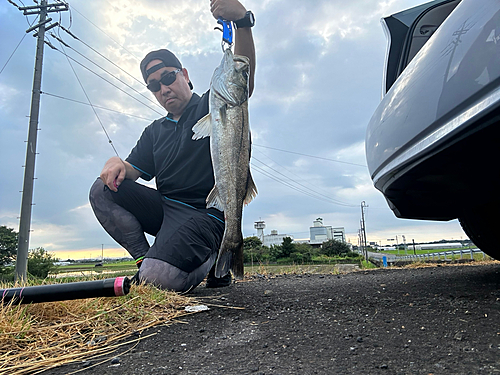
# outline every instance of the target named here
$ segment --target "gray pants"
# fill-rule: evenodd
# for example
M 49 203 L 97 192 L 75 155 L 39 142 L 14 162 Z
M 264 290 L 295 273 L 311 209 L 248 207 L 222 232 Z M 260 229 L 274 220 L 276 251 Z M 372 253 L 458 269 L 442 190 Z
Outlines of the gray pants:
M 190 272 L 186 272 L 162 260 L 151 258 L 145 258 L 139 271 L 139 280 L 148 283 L 150 283 L 163 289 L 172 290 L 178 292 L 186 292 L 191 290 L 201 283 L 216 261 L 217 254 L 215 253 L 205 262 L 202 265 Z
M 117 193 L 108 189 L 98 177 L 91 189 L 89 199 L 96 217 L 106 231 L 137 260 L 143 259 L 139 274 L 139 279 L 165 289 L 181 292 L 185 292 L 194 288 L 201 283 L 215 262 L 224 230 L 224 222 L 219 218 L 223 214 L 212 210 L 199 209 L 167 199 L 155 190 L 130 180 L 123 181 Z M 154 244 L 150 246 L 144 235 L 145 232 L 156 237 Z

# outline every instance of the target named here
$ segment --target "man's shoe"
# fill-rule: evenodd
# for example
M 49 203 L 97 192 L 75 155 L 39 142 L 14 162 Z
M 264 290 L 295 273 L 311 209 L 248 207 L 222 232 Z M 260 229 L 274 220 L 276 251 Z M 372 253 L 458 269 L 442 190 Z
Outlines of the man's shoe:
M 226 287 L 232 284 L 232 277 L 230 273 L 228 273 L 228 274 L 221 278 L 216 278 L 216 277 L 209 274 L 207 278 L 206 287 L 209 288 L 213 288 Z
M 231 273 L 229 273 L 221 278 L 216 278 L 215 275 L 215 271 L 216 265 L 215 263 L 207 275 L 207 279 L 206 286 L 208 288 L 214 288 L 225 287 L 230 285 L 232 281 Z
M 138 272 L 130 279 L 131 283 L 131 285 L 140 285 L 139 274 L 140 271 L 136 271 Z

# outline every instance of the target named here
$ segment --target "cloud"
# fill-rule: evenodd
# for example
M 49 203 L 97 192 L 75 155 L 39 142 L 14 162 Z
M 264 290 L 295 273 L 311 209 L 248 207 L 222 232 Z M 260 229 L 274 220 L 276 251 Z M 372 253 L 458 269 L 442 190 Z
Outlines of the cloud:
M 99 120 L 90 106 L 70 101 L 75 100 L 87 103 L 87 99 L 65 56 L 59 52 L 45 48 L 41 102 L 34 202 L 32 209 L 33 232 L 30 245 L 46 246 L 49 251 L 81 250 L 85 253 L 88 249 L 117 246 L 96 220 L 88 204 L 88 191 L 107 159 L 115 154 L 107 139 L 107 133 L 121 157 L 126 157 L 149 122 L 165 114 L 144 86 L 138 63 L 149 50 L 167 47 L 176 53 L 189 72 L 197 93 L 203 93 L 208 87 L 214 69 L 221 60 L 221 32 L 213 30 L 217 24 L 210 13 L 208 2 L 191 0 L 176 3 L 151 0 L 93 2 L 76 0 L 70 4 L 72 20 L 71 31 L 82 40 L 75 40 L 62 31 L 53 30 L 76 50 L 101 66 L 145 96 L 138 94 L 68 48 L 67 53 L 126 92 L 121 91 L 74 62 L 73 67 L 92 104 L 114 110 L 95 108 Z M 357 1 L 250 0 L 243 3 L 256 14 L 256 25 L 253 31 L 257 54 L 256 87 L 249 104 L 253 144 L 357 164 L 365 164 L 364 141 L 366 126 L 379 101 L 386 41 L 379 23 L 380 17 L 419 4 L 419 0 Z M 305 239 L 314 218 L 324 216 L 326 225 L 344 226 L 355 238 L 360 218 L 360 202 L 364 200 L 369 205 L 367 226 L 369 238 L 383 238 L 389 231 L 416 236 L 441 230 L 443 234 L 462 233 L 457 223 L 448 224 L 398 220 L 389 209 L 382 195 L 374 188 L 366 168 L 258 147 L 253 148 L 252 171 L 260 194 L 244 211 L 243 229 L 246 236 L 255 233 L 254 222 L 260 218 L 266 221 L 267 227 Z M 6 176 L 0 185 L 0 225 L 10 224 L 17 230 L 25 154 L 36 40 L 28 35 L 0 76 L 0 147 L 4 161 L 0 166 L 0 175 Z M 20 12 L 8 4 L 0 3 L 2 13 L 0 62 L 2 66 L 25 33 L 27 23 Z M 69 11 L 62 14 L 62 23 L 69 28 Z M 122 71 L 88 47 L 84 42 L 127 72 Z
M 18 90 L 13 87 L 0 83 L 0 109 L 9 112 L 12 110 L 12 107 L 20 93 L 19 90 Z
M 213 30 L 215 21 L 207 9 L 206 3 L 192 0 L 174 3 L 170 2 L 146 1 L 135 2 L 123 1 L 117 1 L 104 5 L 102 16 L 105 26 L 105 31 L 112 36 L 117 38 L 120 43 L 129 45 L 133 50 L 142 55 L 145 47 L 149 49 L 156 49 L 164 47 L 174 50 L 180 56 L 193 53 L 193 48 L 198 54 L 207 49 L 207 30 Z M 135 32 L 136 38 L 131 39 L 131 34 Z

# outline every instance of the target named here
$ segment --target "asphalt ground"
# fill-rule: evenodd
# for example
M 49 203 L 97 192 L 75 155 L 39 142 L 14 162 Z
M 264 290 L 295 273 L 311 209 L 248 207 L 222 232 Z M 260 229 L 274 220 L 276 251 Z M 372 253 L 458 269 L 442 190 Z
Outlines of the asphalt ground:
M 418 268 L 393 268 L 354 272 L 340 275 L 298 274 L 254 276 L 225 288 L 211 289 L 200 286 L 191 293 L 201 304 L 208 306 L 209 310 L 193 314 L 172 325 L 152 329 L 142 335 L 155 334 L 133 347 L 125 347 L 112 357 L 80 362 L 49 370 L 46 374 L 114 374 L 125 375 L 156 374 L 449 374 L 500 374 L 500 261 L 487 264 L 475 264 Z

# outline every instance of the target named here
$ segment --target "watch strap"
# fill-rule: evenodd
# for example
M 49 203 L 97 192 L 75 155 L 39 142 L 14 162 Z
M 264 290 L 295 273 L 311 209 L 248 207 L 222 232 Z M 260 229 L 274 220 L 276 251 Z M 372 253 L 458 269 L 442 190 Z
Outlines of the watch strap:
M 255 19 L 253 14 L 251 11 L 247 11 L 244 17 L 238 20 L 234 21 L 233 22 L 236 29 L 240 28 L 249 27 L 253 27 L 255 23 Z

